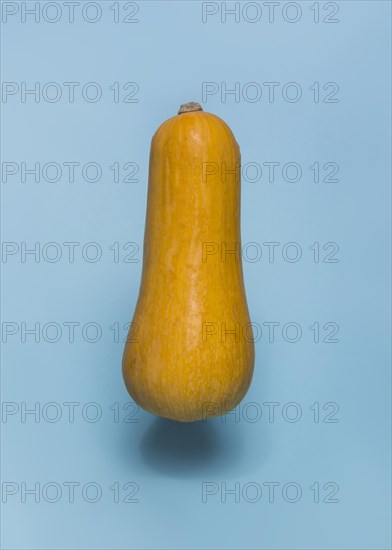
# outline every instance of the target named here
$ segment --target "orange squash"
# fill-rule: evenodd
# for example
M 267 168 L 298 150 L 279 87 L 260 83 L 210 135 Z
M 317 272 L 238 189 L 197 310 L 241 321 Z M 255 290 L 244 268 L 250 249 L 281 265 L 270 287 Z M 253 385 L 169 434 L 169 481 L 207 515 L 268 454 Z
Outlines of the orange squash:
M 153 137 L 151 147 L 142 277 L 138 300 L 123 357 L 123 374 L 126 386 L 134 401 L 155 415 L 183 422 L 194 421 L 226 413 L 237 405 L 246 393 L 252 379 L 254 360 L 254 345 L 243 280 L 240 237 L 240 149 L 229 127 L 217 116 L 204 112 L 196 102 L 181 106 L 179 114 L 162 123 Z

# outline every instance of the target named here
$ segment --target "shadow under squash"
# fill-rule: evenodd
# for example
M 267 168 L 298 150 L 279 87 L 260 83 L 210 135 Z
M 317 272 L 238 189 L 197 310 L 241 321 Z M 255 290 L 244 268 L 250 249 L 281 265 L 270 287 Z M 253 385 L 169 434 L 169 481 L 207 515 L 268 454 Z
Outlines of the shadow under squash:
M 241 431 L 223 429 L 228 427 L 210 420 L 205 422 L 183 423 L 157 418 L 147 431 L 140 444 L 141 453 L 145 462 L 151 467 L 163 473 L 177 477 L 197 477 L 201 475 L 217 473 L 224 474 L 227 469 L 238 463 L 239 453 L 242 446 L 238 440 Z

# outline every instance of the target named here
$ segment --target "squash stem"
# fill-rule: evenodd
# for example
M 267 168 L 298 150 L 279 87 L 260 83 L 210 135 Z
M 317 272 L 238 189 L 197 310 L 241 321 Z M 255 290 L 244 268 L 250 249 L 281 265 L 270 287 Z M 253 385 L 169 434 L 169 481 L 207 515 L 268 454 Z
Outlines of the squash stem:
M 203 110 L 200 104 L 196 102 L 188 102 L 190 103 L 182 104 L 180 107 L 178 114 L 187 113 L 185 112 L 203 111 Z

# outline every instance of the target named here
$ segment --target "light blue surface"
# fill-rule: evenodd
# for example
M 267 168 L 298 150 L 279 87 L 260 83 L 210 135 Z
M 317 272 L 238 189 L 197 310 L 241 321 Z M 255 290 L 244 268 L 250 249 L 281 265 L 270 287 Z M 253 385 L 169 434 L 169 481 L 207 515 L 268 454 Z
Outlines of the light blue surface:
M 22 23 L 22 4 L 12 3 L 2 30 L 2 77 L 16 94 L 3 96 L 3 161 L 7 170 L 20 170 L 3 182 L 2 240 L 8 243 L 3 260 L 2 331 L 18 331 L 3 344 L 2 492 L 3 496 L 2 547 L 8 549 L 390 549 L 389 468 L 390 400 L 389 351 L 389 186 L 390 2 L 341 1 L 338 14 L 331 16 L 335 3 L 319 2 L 320 22 L 314 23 L 314 3 L 301 2 L 302 16 L 293 24 L 294 8 L 280 2 L 271 24 L 265 5 L 259 22 L 246 22 L 257 16 L 254 5 L 223 23 L 221 10 L 203 23 L 201 2 L 139 2 L 136 23 L 114 23 L 116 3 L 101 1 L 102 17 L 96 24 L 87 22 L 75 7 L 75 23 L 69 23 L 65 6 L 60 21 L 35 23 L 30 16 Z M 137 295 L 141 269 L 141 250 L 121 249 L 126 242 L 143 242 L 150 139 L 158 125 L 176 112 L 181 102 L 202 101 L 202 82 L 216 82 L 220 92 L 207 97 L 202 107 L 227 120 L 241 147 L 243 163 L 297 162 L 303 169 L 298 183 L 283 181 L 280 171 L 270 184 L 265 170 L 260 181 L 242 181 L 242 242 L 255 244 L 243 266 L 251 318 L 264 330 L 256 346 L 257 361 L 253 383 L 237 416 L 187 426 L 161 421 L 146 412 L 122 409 L 129 401 L 120 372 L 125 323 L 130 321 Z M 64 167 L 59 182 L 21 180 L 21 164 L 56 162 Z M 79 167 L 72 184 L 62 162 L 99 162 L 104 174 L 98 183 L 84 181 Z M 113 183 L 113 162 L 139 164 L 138 183 Z M 312 182 L 314 164 L 332 162 L 339 165 L 338 182 Z M 113 102 L 113 82 L 121 85 L 138 82 L 137 103 Z M 259 102 L 249 101 L 259 88 L 248 86 L 237 103 L 233 94 L 221 101 L 222 82 L 231 88 L 257 82 L 263 94 Z M 102 99 L 94 104 L 83 99 L 80 90 L 89 81 L 102 87 Z M 282 87 L 291 81 L 301 86 L 302 98 L 294 104 L 282 98 Z M 282 326 L 291 321 L 301 326 L 302 336 L 296 344 L 282 338 Z M 21 82 L 41 84 L 39 102 L 30 95 L 22 103 Z M 301 246 L 302 258 L 293 264 L 282 257 L 291 241 Z M 338 102 L 324 103 L 327 82 L 339 83 Z M 44 100 L 57 90 L 44 87 L 47 82 L 59 82 L 63 96 L 56 104 Z M 64 82 L 79 82 L 73 104 L 66 100 Z M 29 248 L 40 242 L 39 262 L 29 255 L 23 263 L 22 246 Z M 335 263 L 323 263 L 330 241 L 339 245 Z M 24 482 L 28 488 L 39 482 L 40 503 L 28 494 L 23 502 Z M 24 322 L 28 328 L 39 322 L 39 343 L 29 334 L 23 343 Z M 103 257 L 93 264 L 94 248 L 81 250 L 89 241 L 98 243 Z M 266 322 L 280 322 L 273 344 L 269 342 Z M 339 325 L 336 344 L 322 341 L 336 325 L 323 326 L 327 322 Z M 40 407 L 38 422 L 23 412 L 37 401 Z M 278 82 L 276 101 L 269 103 L 267 82 Z M 62 256 L 55 264 L 47 260 L 57 252 L 44 244 L 55 241 Z M 98 343 L 87 342 L 95 337 L 89 322 L 97 323 L 103 332 Z M 269 263 L 267 242 L 278 242 L 275 260 Z M 78 482 L 73 503 L 69 501 L 66 482 Z M 66 242 L 77 242 L 74 262 L 69 262 Z M 273 502 L 269 502 L 267 482 L 279 482 Z M 296 482 L 303 492 L 298 502 L 288 502 L 298 486 L 283 485 Z M 102 497 L 94 504 L 94 486 L 81 488 L 92 481 L 102 490 Z M 74 342 L 70 344 L 66 322 L 76 322 Z M 119 2 L 119 16 L 130 15 L 133 6 Z M 48 321 L 62 326 L 59 342 L 54 343 L 56 325 L 44 327 Z M 268 402 L 277 402 L 274 421 L 268 418 Z M 312 245 L 320 242 L 320 261 L 315 263 Z M 338 484 L 337 502 L 322 502 L 335 489 Z M 69 402 L 76 402 L 74 423 L 69 421 Z M 320 322 L 320 343 L 314 343 L 314 326 Z M 314 102 L 315 84 L 320 82 L 321 100 Z M 320 483 L 320 502 L 314 503 L 315 483 Z M 296 422 L 288 421 L 297 413 L 292 401 L 303 416 Z M 40 4 L 47 19 L 57 14 Z M 121 489 L 119 502 L 115 503 L 116 482 Z M 137 262 L 122 261 L 132 251 Z M 323 23 L 324 17 L 337 18 L 339 23 Z M 319 402 L 320 422 L 315 422 L 315 410 Z M 208 10 L 220 9 L 220 3 L 210 3 Z M 119 242 L 120 262 L 113 260 Z M 122 502 L 127 494 L 139 502 Z M 262 250 L 260 261 L 248 260 Z M 103 418 L 92 422 L 98 408 Z M 59 501 L 51 504 L 60 485 Z M 257 178 L 250 168 L 248 180 Z M 115 322 L 120 328 L 118 343 Z

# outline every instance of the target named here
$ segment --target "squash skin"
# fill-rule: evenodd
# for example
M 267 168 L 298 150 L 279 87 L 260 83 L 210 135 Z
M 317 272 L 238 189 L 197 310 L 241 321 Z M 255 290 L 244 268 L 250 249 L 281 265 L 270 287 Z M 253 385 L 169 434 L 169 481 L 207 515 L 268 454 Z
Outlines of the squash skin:
M 142 278 L 130 334 L 124 350 L 122 367 L 125 384 L 134 401 L 153 414 L 177 421 L 190 422 L 224 414 L 239 404 L 251 383 L 254 364 L 254 345 L 243 280 L 240 237 L 240 149 L 229 127 L 217 116 L 200 110 L 177 115 L 164 122 L 155 133 L 151 145 Z M 217 167 L 216 173 L 205 175 L 205 162 Z M 227 172 L 224 182 L 221 169 L 224 165 Z M 236 247 L 237 255 L 228 253 Z M 235 329 L 237 334 L 224 333 Z M 236 174 L 228 172 L 236 168 Z

